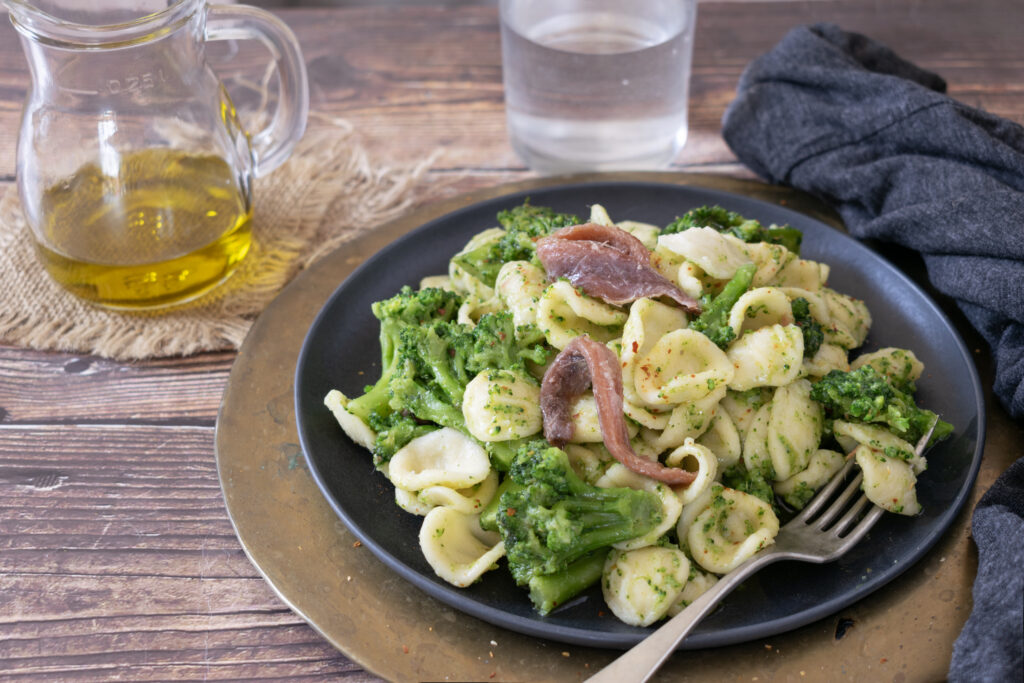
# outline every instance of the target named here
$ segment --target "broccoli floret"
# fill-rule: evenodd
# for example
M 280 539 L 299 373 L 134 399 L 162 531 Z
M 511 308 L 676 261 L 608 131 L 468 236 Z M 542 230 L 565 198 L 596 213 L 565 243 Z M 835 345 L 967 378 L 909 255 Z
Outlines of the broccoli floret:
M 775 505 L 774 492 L 771 483 L 772 473 L 766 470 L 769 468 L 756 467 L 750 470 L 741 461 L 724 471 L 722 481 L 728 487 L 757 497 L 771 505 Z
M 700 316 L 690 324 L 690 328 L 703 333 L 723 350 L 735 339 L 735 332 L 729 324 L 729 314 L 736 301 L 750 288 L 756 268 L 756 264 L 746 264 L 738 269 L 732 278 L 718 295 L 705 306 Z
M 436 425 L 424 424 L 419 422 L 413 417 L 400 413 L 393 413 L 383 416 L 375 412 L 370 414 L 368 424 L 378 434 L 372 450 L 375 465 L 379 465 L 390 460 L 393 455 L 412 440 L 437 429 Z
M 525 360 L 529 360 L 539 364 L 546 364 L 550 351 L 543 334 L 535 325 L 515 327 L 512 313 L 507 311 L 483 314 L 472 331 L 472 342 L 466 351 L 466 367 L 473 374 L 488 369 L 518 370 L 526 372 Z
M 798 230 L 787 225 L 764 227 L 758 221 L 745 218 L 741 215 L 716 205 L 698 207 L 677 218 L 662 230 L 662 235 L 680 232 L 696 227 L 711 227 L 723 233 L 730 234 L 745 242 L 767 242 L 783 246 L 794 253 L 799 254 L 803 234 Z
M 376 413 L 381 417 L 386 417 L 391 411 L 388 405 L 389 397 L 389 385 L 398 365 L 399 336 L 402 329 L 410 325 L 422 325 L 453 320 L 462 301 L 458 294 L 438 288 L 425 288 L 417 291 L 406 285 L 394 297 L 371 304 L 372 313 L 381 321 L 379 340 L 381 351 L 381 376 L 375 384 L 365 387 L 363 395 L 350 401 L 345 409 L 369 424 L 371 414 Z
M 799 296 L 791 302 L 791 306 L 795 323 L 802 331 L 804 343 L 804 356 L 809 358 L 816 354 L 824 340 L 824 334 L 821 325 L 811 317 L 808 299 Z
M 452 261 L 489 286 L 494 286 L 498 272 L 505 263 L 518 260 L 535 260 L 535 239 L 548 235 L 558 228 L 574 225 L 580 222 L 576 215 L 559 213 L 548 207 L 532 206 L 528 199 L 523 205 L 499 212 L 498 220 L 505 233 L 496 241 L 485 244 L 468 252 L 457 255 Z
M 504 542 L 511 573 L 519 585 L 537 585 L 536 577 L 547 576 L 568 570 L 572 563 L 590 553 L 615 543 L 648 533 L 660 523 L 662 514 L 660 501 L 653 493 L 625 488 L 599 488 L 586 483 L 575 474 L 564 451 L 550 446 L 542 439 L 520 447 L 509 471 L 510 485 L 501 495 L 496 516 L 498 528 Z
M 848 372 L 833 370 L 812 387 L 811 398 L 822 405 L 828 418 L 864 423 L 880 423 L 886 425 L 894 434 L 913 444 L 923 436 L 937 417 L 934 412 L 917 407 L 912 396 L 895 388 L 869 364 Z M 953 425 L 939 419 L 929 443 L 935 443 L 949 436 L 953 430 Z

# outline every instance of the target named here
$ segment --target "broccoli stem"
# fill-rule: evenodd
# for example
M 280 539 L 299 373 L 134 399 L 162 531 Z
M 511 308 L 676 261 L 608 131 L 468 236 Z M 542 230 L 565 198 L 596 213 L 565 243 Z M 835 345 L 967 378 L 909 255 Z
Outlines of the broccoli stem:
M 707 336 L 721 348 L 725 349 L 735 337 L 735 332 L 728 323 L 728 319 L 730 311 L 736 302 L 750 287 L 757 267 L 751 262 L 740 267 L 723 289 L 704 310 L 699 317 L 690 324 L 690 328 L 703 333 Z
M 529 596 L 540 615 L 545 615 L 555 608 L 565 603 L 600 580 L 606 558 L 611 548 L 605 547 L 590 553 L 569 564 L 565 569 L 551 574 L 534 576 L 529 581 Z

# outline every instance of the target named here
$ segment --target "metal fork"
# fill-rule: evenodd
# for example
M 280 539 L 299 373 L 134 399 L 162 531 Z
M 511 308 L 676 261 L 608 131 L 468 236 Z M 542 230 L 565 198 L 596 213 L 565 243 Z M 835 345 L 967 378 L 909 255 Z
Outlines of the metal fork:
M 808 505 L 779 531 L 774 544 L 760 551 L 723 577 L 682 611 L 641 642 L 589 679 L 587 683 L 606 683 L 645 682 L 656 672 L 697 624 L 729 593 L 745 579 L 762 567 L 780 560 L 792 559 L 821 564 L 835 560 L 844 554 L 864 537 L 885 511 L 875 505 L 860 519 L 862 513 L 871 503 L 863 493 L 852 505 L 847 505 L 860 486 L 863 476 L 859 471 L 849 483 L 845 483 L 855 463 L 851 456 L 840 471 L 819 491 Z M 916 445 L 915 454 L 921 456 L 937 424 L 937 417 L 931 427 Z

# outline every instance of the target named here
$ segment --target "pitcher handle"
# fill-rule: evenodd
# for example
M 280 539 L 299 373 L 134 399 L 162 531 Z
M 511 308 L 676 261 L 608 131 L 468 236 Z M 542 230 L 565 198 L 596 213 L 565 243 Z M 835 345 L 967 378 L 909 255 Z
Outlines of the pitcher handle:
M 273 14 L 258 8 L 245 5 L 211 5 L 208 10 L 205 40 L 228 40 L 257 39 L 268 49 L 273 57 L 279 78 L 280 94 L 277 107 L 270 125 L 252 136 L 252 144 L 255 160 L 254 175 L 258 177 L 266 175 L 285 161 L 305 131 L 309 106 L 309 92 L 306 68 L 298 41 L 289 27 Z

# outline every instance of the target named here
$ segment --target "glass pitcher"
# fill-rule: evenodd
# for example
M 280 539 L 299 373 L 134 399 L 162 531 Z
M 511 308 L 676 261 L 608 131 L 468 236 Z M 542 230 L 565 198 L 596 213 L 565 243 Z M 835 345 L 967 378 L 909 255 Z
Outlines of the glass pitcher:
M 17 180 L 23 208 L 42 263 L 55 280 L 81 298 L 111 308 L 139 309 L 165 306 L 193 299 L 228 278 L 251 248 L 252 181 L 283 163 L 304 131 L 308 109 L 308 82 L 299 46 L 288 26 L 265 11 L 248 6 L 209 6 L 202 0 L 30 0 L 5 0 L 33 74 L 18 139 Z M 229 96 L 205 59 L 207 40 L 257 38 L 270 50 L 277 67 L 280 89 L 277 108 L 267 128 L 250 136 L 241 126 Z

